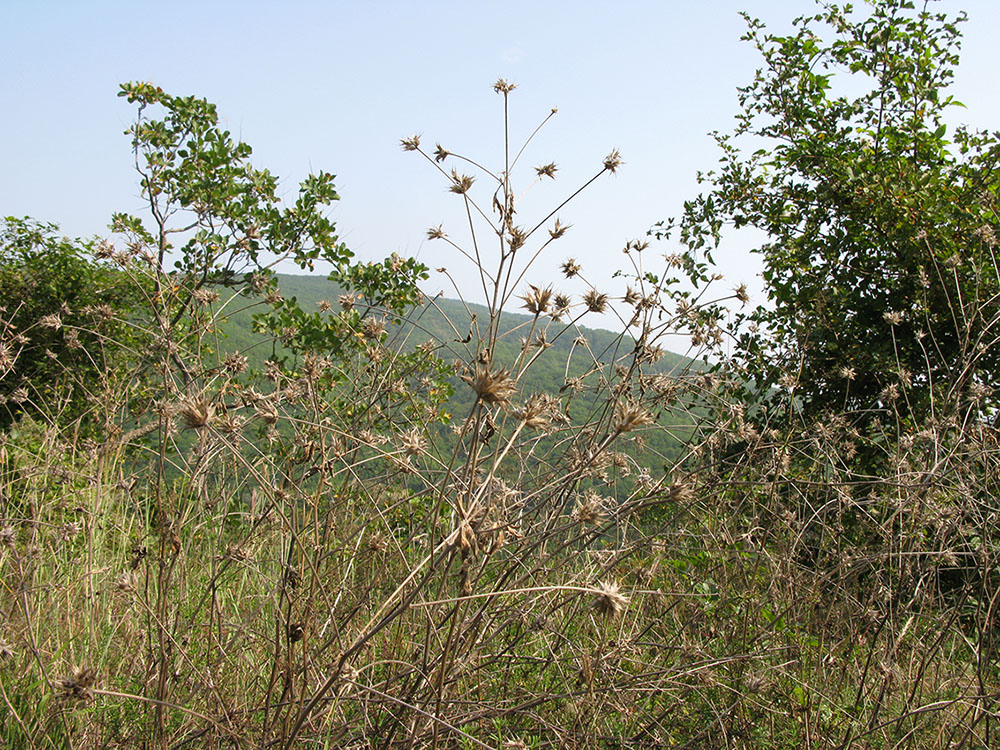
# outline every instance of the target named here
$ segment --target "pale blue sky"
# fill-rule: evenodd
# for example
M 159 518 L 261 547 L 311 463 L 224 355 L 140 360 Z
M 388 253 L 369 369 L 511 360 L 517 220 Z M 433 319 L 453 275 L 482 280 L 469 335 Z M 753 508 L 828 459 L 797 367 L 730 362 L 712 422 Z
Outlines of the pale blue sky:
M 707 0 L 688 2 L 398 2 L 70 2 L 0 1 L 0 213 L 56 221 L 67 235 L 103 234 L 113 210 L 141 210 L 125 130 L 134 110 L 115 94 L 121 81 L 147 79 L 175 94 L 193 94 L 215 101 L 229 128 L 253 146 L 255 163 L 278 174 L 290 196 L 309 170 L 333 171 L 342 199 L 332 213 L 342 238 L 364 260 L 398 251 L 471 280 L 471 270 L 442 244 L 425 242 L 424 230 L 443 221 L 448 229 L 458 202 L 428 163 L 399 149 L 398 139 L 415 133 L 495 167 L 502 163 L 501 100 L 491 88 L 500 75 L 520 84 L 512 96 L 512 134 L 525 137 L 553 106 L 560 109 L 525 156 L 524 167 L 555 161 L 561 167 L 556 182 L 536 186 L 521 204 L 523 220 L 542 215 L 598 169 L 605 154 L 618 147 L 626 163 L 619 176 L 601 181 L 560 215 L 572 228 L 530 278 L 536 282 L 556 281 L 555 267 L 569 256 L 580 258 L 586 276 L 600 287 L 622 263 L 621 248 L 628 239 L 643 236 L 653 222 L 679 213 L 682 201 L 695 195 L 694 172 L 712 167 L 718 158 L 708 131 L 728 128 L 736 111 L 736 86 L 748 82 L 758 61 L 751 47 L 738 41 L 744 27 L 737 11 L 746 10 L 777 30 L 815 7 L 811 0 Z M 1000 127 L 995 77 L 1000 67 L 1000 0 L 940 0 L 937 9 L 969 12 L 963 61 L 953 93 L 969 106 L 956 119 L 990 130 Z M 746 242 L 737 240 L 717 257 L 733 282 L 752 280 L 755 264 L 747 259 Z M 454 295 L 439 275 L 428 286 Z

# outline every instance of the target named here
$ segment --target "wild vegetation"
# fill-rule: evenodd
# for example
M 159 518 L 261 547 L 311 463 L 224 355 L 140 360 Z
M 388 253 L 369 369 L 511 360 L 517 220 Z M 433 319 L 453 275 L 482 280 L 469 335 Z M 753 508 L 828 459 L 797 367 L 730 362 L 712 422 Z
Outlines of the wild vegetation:
M 439 173 L 468 223 L 428 231 L 478 270 L 482 305 L 442 329 L 419 322 L 433 307 L 418 290 L 428 269 L 396 254 L 379 263 L 356 263 L 323 211 L 337 198 L 331 174 L 308 176 L 291 206 L 277 200 L 275 176 L 250 164 L 251 149 L 220 128 L 214 106 L 139 83 L 121 87 L 138 112 L 130 132 L 147 213 L 113 217 L 114 238 L 86 244 L 57 238 L 52 226 L 8 218 L 2 248 L 0 508 L 0 741 L 11 747 L 450 747 L 993 748 L 997 743 L 998 454 L 995 393 L 998 309 L 996 136 L 959 129 L 947 138 L 945 93 L 959 39 L 957 21 L 902 0 L 878 0 L 865 15 L 827 4 L 780 37 L 747 18 L 764 65 L 742 95 L 737 132 L 717 135 L 724 159 L 674 227 L 666 221 L 625 246 L 627 293 L 617 298 L 588 283 L 572 296 L 532 277 L 534 260 L 559 251 L 576 188 L 549 209 L 519 203 L 525 181 L 556 179 L 556 164 L 525 165 L 532 141 L 507 141 L 493 168 L 411 136 L 401 146 Z M 761 230 L 769 306 L 733 313 L 747 296 L 717 276 L 710 256 L 731 225 Z M 329 268 L 332 300 L 287 296 L 272 269 L 281 261 Z M 626 325 L 614 336 L 580 328 L 601 311 L 614 310 Z M 679 336 L 690 342 L 687 362 L 660 363 Z M 595 181 L 623 166 L 615 150 L 595 167 Z M 502 78 L 494 85 L 506 115 L 516 88 Z M 563 275 L 580 284 L 581 264 L 567 258 Z M 233 325 L 252 314 L 254 331 Z

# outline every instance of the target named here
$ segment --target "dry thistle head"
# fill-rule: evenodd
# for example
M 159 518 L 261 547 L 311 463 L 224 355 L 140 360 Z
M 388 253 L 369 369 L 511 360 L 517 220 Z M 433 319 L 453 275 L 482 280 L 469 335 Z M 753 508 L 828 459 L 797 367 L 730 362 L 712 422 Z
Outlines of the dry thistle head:
M 551 163 L 540 166 L 534 168 L 538 177 L 548 177 L 551 179 L 555 179 L 555 173 L 558 169 L 556 163 Z
M 615 149 L 605 157 L 603 164 L 605 170 L 614 174 L 623 163 L 622 157 L 617 149 Z
M 524 245 L 526 241 L 527 235 L 524 229 L 520 227 L 511 227 L 508 232 L 508 244 L 511 251 L 515 251 Z
M 549 234 L 552 239 L 560 239 L 570 227 L 570 225 L 563 225 L 558 218 L 557 218 L 552 229 L 548 230 Z
M 616 409 L 614 426 L 613 427 L 615 433 L 620 434 L 634 430 L 653 423 L 654 421 L 650 413 L 634 402 L 629 401 L 619 405 Z
M 567 278 L 571 278 L 575 276 L 580 272 L 581 268 L 580 264 L 576 260 L 575 258 L 569 258 L 561 266 L 563 274 Z
M 88 667 L 84 666 L 74 666 L 71 670 L 70 675 L 59 680 L 58 684 L 63 692 L 63 699 L 86 700 L 91 697 L 89 689 L 96 683 L 96 673 Z
M 554 419 L 558 419 L 560 415 L 558 400 L 549 394 L 534 394 L 529 397 L 524 406 L 514 412 L 514 416 L 520 420 L 528 427 L 536 429 L 546 429 Z
M 442 147 L 440 143 L 437 143 L 434 153 L 434 158 L 435 162 L 440 163 L 444 161 L 451 153 Z
M 593 605 L 595 610 L 600 614 L 606 616 L 613 616 L 621 613 L 628 604 L 629 600 L 626 596 L 621 593 L 619 585 L 616 582 L 608 581 L 598 583 L 595 590 L 596 598 Z
M 187 428 L 200 430 L 206 428 L 211 422 L 214 415 L 214 406 L 203 394 L 186 398 L 180 403 L 177 409 L 177 413 L 181 418 Z
M 507 94 L 514 90 L 517 86 L 513 83 L 501 78 L 494 84 L 494 91 L 497 93 Z
M 362 327 L 362 333 L 365 338 L 370 341 L 376 341 L 380 340 L 382 335 L 386 329 L 385 319 L 369 316 L 364 319 Z
M 406 456 L 415 456 L 421 454 L 426 448 L 426 441 L 420 429 L 415 427 L 403 434 L 399 445 Z
M 584 295 L 583 300 L 587 307 L 588 311 L 599 314 L 603 313 L 606 310 L 608 298 L 606 294 L 599 293 L 596 289 L 591 289 Z
M 452 184 L 449 186 L 449 190 L 457 194 L 466 194 L 471 188 L 474 182 L 474 178 L 470 175 L 460 174 L 457 170 L 453 169 L 451 175 Z
M 592 525 L 599 524 L 604 518 L 604 500 L 592 490 L 588 490 L 578 501 L 571 515 L 573 521 L 577 523 Z
M 478 363 L 472 375 L 463 375 L 462 380 L 472 387 L 480 401 L 489 404 L 504 404 L 508 402 L 515 392 L 516 386 L 505 367 L 491 372 L 486 364 Z
M 533 285 L 529 285 L 530 293 L 520 297 L 525 303 L 523 307 L 533 314 L 538 315 L 545 313 L 548 311 L 553 292 L 551 286 L 541 289 Z
M 248 363 L 248 358 L 242 354 L 236 353 L 232 353 L 227 355 L 223 363 L 224 370 L 233 375 L 239 374 L 246 370 Z
M 570 298 L 564 294 L 556 294 L 554 298 L 552 318 L 558 320 L 563 315 L 568 313 L 571 303 Z
M 691 484 L 675 478 L 671 483 L 667 491 L 667 499 L 674 502 L 683 503 L 689 502 L 693 497 L 693 490 Z

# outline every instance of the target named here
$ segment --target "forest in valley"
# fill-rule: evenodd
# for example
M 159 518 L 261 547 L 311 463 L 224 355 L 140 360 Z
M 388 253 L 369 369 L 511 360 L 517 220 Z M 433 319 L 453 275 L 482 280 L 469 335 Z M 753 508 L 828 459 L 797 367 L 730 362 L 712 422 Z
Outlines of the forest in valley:
M 615 149 L 562 201 L 539 212 L 519 204 L 526 185 L 558 178 L 558 166 L 532 151 L 534 131 L 510 133 L 518 86 L 502 78 L 494 83 L 507 140 L 501 154 L 459 154 L 414 135 L 400 140 L 406 157 L 422 161 L 442 200 L 461 204 L 466 223 L 428 229 L 427 238 L 468 261 L 479 284 L 468 300 L 427 296 L 428 267 L 395 253 L 381 261 L 360 261 L 340 238 L 329 212 L 338 195 L 330 172 L 309 174 L 290 200 L 208 101 L 144 83 L 123 83 L 143 212 L 114 214 L 106 238 L 68 239 L 49 218 L 8 217 L 0 223 L 0 743 L 12 748 L 680 748 L 981 749 L 1000 747 L 1000 448 L 996 426 L 1000 369 L 1000 264 L 997 257 L 1000 133 L 958 125 L 949 87 L 959 60 L 963 16 L 909 0 L 873 0 L 862 11 L 821 2 L 780 35 L 747 14 L 745 40 L 758 51 L 731 128 L 715 132 L 720 160 L 698 176 L 700 192 L 622 249 L 619 296 L 568 257 L 557 280 L 536 275 L 537 258 L 561 251 L 575 195 L 623 168 Z M 758 306 L 723 278 L 713 256 L 740 230 L 752 231 L 767 300 Z

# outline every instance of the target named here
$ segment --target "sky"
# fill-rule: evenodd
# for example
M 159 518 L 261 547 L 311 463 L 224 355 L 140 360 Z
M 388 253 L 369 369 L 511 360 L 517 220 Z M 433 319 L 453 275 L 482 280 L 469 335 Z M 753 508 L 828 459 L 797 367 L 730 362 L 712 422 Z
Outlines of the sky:
M 226 127 L 254 148 L 253 163 L 281 177 L 281 193 L 293 199 L 299 181 L 312 171 L 333 172 L 341 199 L 330 212 L 342 239 L 364 261 L 395 253 L 417 257 L 432 268 L 447 267 L 467 295 L 475 300 L 474 269 L 444 243 L 425 240 L 427 228 L 443 223 L 452 238 L 462 242 L 461 201 L 428 162 L 399 148 L 399 140 L 417 133 L 431 150 L 436 143 L 499 170 L 503 162 L 503 108 L 492 84 L 501 76 L 519 85 L 510 98 L 510 133 L 517 145 L 556 107 L 558 112 L 530 143 L 514 182 L 527 189 L 534 175 L 530 167 L 555 161 L 558 179 L 532 186 L 517 205 L 523 223 L 539 220 L 599 170 L 606 154 L 617 148 L 626 162 L 618 174 L 602 178 L 558 214 L 572 229 L 542 257 L 526 281 L 562 286 L 557 267 L 570 256 L 582 263 L 584 276 L 602 291 L 620 291 L 611 277 L 627 260 L 620 252 L 629 239 L 642 238 L 653 223 L 681 213 L 683 201 L 697 195 L 696 172 L 714 167 L 719 156 L 709 132 L 730 129 L 737 110 L 736 87 L 750 81 L 759 61 L 752 47 L 739 39 L 746 27 L 738 12 L 744 9 L 778 32 L 789 30 L 792 18 L 815 10 L 812 0 L 733 0 L 605 2 L 345 1 L 141 2 L 0 0 L 0 215 L 27 216 L 57 223 L 67 236 L 106 236 L 111 213 L 143 211 L 126 130 L 135 108 L 116 96 L 120 82 L 149 80 L 173 94 L 200 96 L 216 103 Z M 957 120 L 988 130 L 1000 128 L 995 76 L 1000 67 L 1000 0 L 939 0 L 938 10 L 968 13 L 962 61 L 952 93 L 966 105 Z M 730 286 L 747 281 L 756 300 L 762 298 L 751 236 L 728 239 L 715 257 Z M 457 296 L 445 275 L 433 274 L 426 291 Z M 672 252 L 666 241 L 652 246 L 650 253 Z M 491 189 L 478 195 L 488 205 Z

